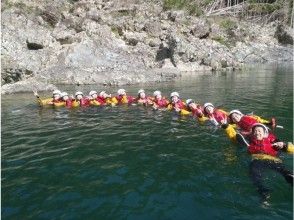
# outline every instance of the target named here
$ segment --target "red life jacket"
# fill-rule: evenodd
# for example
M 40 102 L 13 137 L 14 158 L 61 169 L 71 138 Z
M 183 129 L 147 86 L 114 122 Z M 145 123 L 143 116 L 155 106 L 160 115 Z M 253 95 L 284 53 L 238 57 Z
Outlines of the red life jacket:
M 102 105 L 106 105 L 107 104 L 106 100 L 107 99 L 101 96 L 99 96 L 96 98 L 96 102 L 97 101 Z
M 174 108 L 185 109 L 186 111 L 186 107 L 184 103 L 180 100 L 176 103 L 172 103 L 172 105 Z
M 65 102 L 65 106 L 69 108 L 73 107 L 72 106 L 72 104 L 73 100 L 71 99 L 67 99 Z
M 159 100 L 157 99 L 154 100 L 155 104 L 159 106 L 161 108 L 167 107 L 169 103 L 166 99 L 163 98 Z
M 122 103 L 123 96 L 121 95 L 117 96 L 116 95 L 116 99 L 117 99 L 119 104 L 130 104 L 136 100 L 135 98 L 131 96 L 127 96 L 127 99 L 128 103 Z
M 136 101 L 138 103 L 145 104 L 152 103 L 152 102 L 150 97 L 145 97 L 144 99 L 140 98 L 137 98 Z
M 227 115 L 221 111 L 217 110 L 219 109 L 214 109 L 214 112 L 211 114 L 205 114 L 211 119 L 215 119 L 219 124 L 222 120 L 226 120 L 227 119 Z
M 276 137 L 272 134 L 270 133 L 268 137 L 263 139 L 264 140 L 259 141 L 254 138 L 251 138 L 249 147 L 248 148 L 248 152 L 251 154 L 259 154 L 257 153 L 267 154 L 273 156 L 277 156 L 278 150 L 273 147 L 272 145 L 276 139 Z
M 191 109 L 193 116 L 202 117 L 204 114 L 202 109 L 200 108 L 202 107 L 196 107 L 198 108 Z
M 90 100 L 86 98 L 83 97 L 83 98 L 79 100 L 81 108 L 82 107 L 86 107 L 90 105 Z
M 254 124 L 259 122 L 254 118 L 246 115 L 245 115 L 243 116 L 242 116 L 241 120 L 237 123 L 238 127 L 245 131 L 249 131 L 247 132 L 251 131 L 251 129 L 253 125 Z

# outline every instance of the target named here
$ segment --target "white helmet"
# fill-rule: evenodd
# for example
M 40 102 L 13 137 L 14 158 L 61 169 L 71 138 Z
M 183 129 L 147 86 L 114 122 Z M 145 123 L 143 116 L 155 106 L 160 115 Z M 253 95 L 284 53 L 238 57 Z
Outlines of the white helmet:
M 146 92 L 142 89 L 141 88 L 138 92 L 138 94 L 143 93 L 144 93 Z
M 126 94 L 125 89 L 120 89 L 117 91 L 118 95 L 125 95 Z
M 99 94 L 99 96 L 103 96 L 107 94 L 106 93 L 105 91 L 101 91 Z
M 59 94 L 60 96 L 61 92 L 60 90 L 54 90 L 53 93 L 54 94 L 52 95 Z
M 194 101 L 193 99 L 187 99 L 186 102 L 187 106 L 188 105 L 195 102 Z
M 268 135 L 269 131 L 269 128 L 267 127 L 263 124 L 259 123 L 255 123 L 254 125 L 253 123 L 252 129 L 252 133 L 254 131 L 255 127 L 262 127 L 264 130 L 266 135 Z
M 80 91 L 79 91 L 75 93 L 75 96 L 82 95 L 83 97 L 83 93 Z
M 62 92 L 61 95 L 61 97 L 68 96 L 68 93 L 66 92 Z
M 243 114 L 238 110 L 232 110 L 231 112 L 230 110 L 229 116 L 230 116 L 234 113 L 238 114 L 242 116 Z
M 214 109 L 214 105 L 211 103 L 206 103 L 203 105 L 204 109 L 209 106 L 213 107 Z
M 90 91 L 89 94 L 89 96 L 91 96 L 95 94 L 97 94 L 97 92 L 95 91 Z
M 180 97 L 178 92 L 172 92 L 170 95 L 171 98 L 175 96 L 177 96 L 179 98 Z
M 156 92 L 155 90 L 153 94 L 156 98 L 156 96 L 161 95 L 161 92 L 157 90 Z

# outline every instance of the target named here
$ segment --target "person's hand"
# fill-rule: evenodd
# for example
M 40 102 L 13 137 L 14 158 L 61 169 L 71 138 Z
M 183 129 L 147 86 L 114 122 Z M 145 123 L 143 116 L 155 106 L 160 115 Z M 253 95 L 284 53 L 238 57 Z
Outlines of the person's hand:
M 227 124 L 227 120 L 226 119 L 222 119 L 220 122 L 221 125 L 226 124 Z
M 277 142 L 272 145 L 277 149 L 279 149 L 279 150 L 284 148 L 285 144 L 282 142 Z
M 176 112 L 180 112 L 182 110 L 178 107 L 176 107 L 174 108 Z
M 39 96 L 37 90 L 33 91 L 35 97 L 39 98 Z
M 153 107 L 154 110 L 157 110 L 158 109 L 158 105 L 154 103 L 152 107 Z

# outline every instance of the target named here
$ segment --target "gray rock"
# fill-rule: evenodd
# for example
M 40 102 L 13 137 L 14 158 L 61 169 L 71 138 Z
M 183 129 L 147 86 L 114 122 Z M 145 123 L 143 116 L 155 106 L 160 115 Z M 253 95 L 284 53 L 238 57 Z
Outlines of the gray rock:
M 157 21 L 153 21 L 149 22 L 145 24 L 143 29 L 149 36 L 154 37 L 159 37 L 161 33 L 161 23 Z
M 201 19 L 194 19 L 192 23 L 193 23 L 192 30 L 191 28 L 191 33 L 196 37 L 201 39 L 206 38 L 209 36 L 211 29 L 210 24 L 207 20 Z
M 275 36 L 275 38 L 277 38 L 279 43 L 283 44 L 284 45 L 293 45 L 293 36 L 290 34 L 288 32 L 284 26 L 280 24 L 279 24 L 276 29 Z M 293 34 L 293 29 L 292 32 Z

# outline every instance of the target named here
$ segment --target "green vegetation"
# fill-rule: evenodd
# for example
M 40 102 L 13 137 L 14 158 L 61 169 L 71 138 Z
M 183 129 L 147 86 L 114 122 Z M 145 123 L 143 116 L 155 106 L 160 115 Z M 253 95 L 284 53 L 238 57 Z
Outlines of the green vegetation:
M 111 31 L 116 35 L 114 36 L 118 37 L 122 35 L 122 31 L 121 28 L 120 28 L 116 26 L 112 26 L 111 29 Z
M 203 14 L 203 11 L 200 5 L 196 2 L 195 1 L 193 2 L 190 0 L 164 0 L 163 5 L 164 10 L 170 10 L 174 9 L 179 10 L 185 10 L 191 15 L 199 16 Z M 210 0 L 205 0 L 208 1 L 212 1 Z
M 3 2 L 2 0 L 1 10 L 2 12 L 7 9 L 12 8 L 16 8 L 21 9 L 21 11 L 27 14 L 37 13 L 37 11 L 38 11 L 36 7 L 30 6 L 28 5 L 23 2 L 13 2 L 8 0 L 4 0 Z
M 281 5 L 279 4 L 277 4 L 273 3 L 275 4 L 263 3 L 252 3 L 248 6 L 248 10 L 252 12 L 259 13 L 271 13 L 277 10 L 281 9 Z
M 236 28 L 237 28 L 237 23 L 234 21 L 228 18 L 220 22 L 220 26 L 226 30 L 232 30 Z
M 216 41 L 225 46 L 228 47 L 231 45 L 229 43 L 224 37 L 218 36 L 214 37 L 213 36 L 212 40 Z

